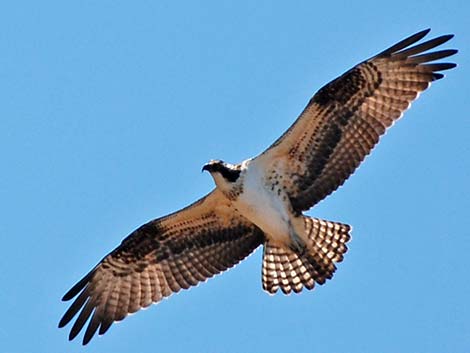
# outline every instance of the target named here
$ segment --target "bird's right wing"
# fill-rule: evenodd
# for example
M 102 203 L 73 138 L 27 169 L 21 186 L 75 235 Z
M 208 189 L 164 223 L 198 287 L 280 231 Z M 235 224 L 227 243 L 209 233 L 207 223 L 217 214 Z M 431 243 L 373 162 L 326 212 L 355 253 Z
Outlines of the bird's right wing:
M 104 334 L 114 322 L 122 320 L 130 313 L 135 312 L 172 294 L 195 285 L 233 266 L 250 254 L 262 243 L 263 233 L 258 228 L 241 216 L 217 189 L 210 194 L 184 209 L 162 218 L 154 220 L 140 227 L 131 234 L 114 250 L 64 295 L 63 300 L 67 301 L 77 297 L 59 322 L 59 327 L 63 327 L 79 314 L 70 332 L 69 339 L 75 338 L 90 318 L 82 343 L 87 344 L 99 328 L 99 335 Z

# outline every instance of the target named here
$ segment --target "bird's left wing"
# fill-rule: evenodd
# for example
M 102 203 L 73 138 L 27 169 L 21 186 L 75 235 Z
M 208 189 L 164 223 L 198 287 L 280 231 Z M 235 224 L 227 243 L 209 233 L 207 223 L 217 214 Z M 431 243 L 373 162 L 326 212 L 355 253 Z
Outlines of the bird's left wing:
M 64 295 L 64 302 L 76 298 L 59 323 L 59 327 L 63 327 L 79 314 L 73 325 L 69 336 L 70 340 L 76 337 L 89 319 L 88 325 L 83 338 L 83 344 L 88 343 L 95 333 L 104 334 L 114 322 L 124 319 L 128 314 L 133 313 L 172 294 L 195 285 L 233 266 L 246 257 L 262 243 L 263 233 L 255 226 L 240 215 L 218 191 L 214 191 L 190 206 L 173 214 L 150 222 L 140 227 L 131 234 L 82 279 Z
M 420 92 L 426 89 L 432 81 L 442 78 L 440 71 L 455 67 L 454 63 L 432 63 L 433 61 L 453 55 L 457 50 L 444 50 L 425 52 L 448 41 L 453 35 L 446 35 L 412 46 L 426 35 L 430 30 L 425 30 L 403 40 L 370 59 L 359 64 L 322 88 L 316 93 L 295 123 L 268 149 L 257 158 L 269 175 L 276 175 L 284 180 L 276 180 L 287 193 L 296 212 L 307 210 L 339 187 L 354 171 L 377 143 L 381 135 L 398 119 Z

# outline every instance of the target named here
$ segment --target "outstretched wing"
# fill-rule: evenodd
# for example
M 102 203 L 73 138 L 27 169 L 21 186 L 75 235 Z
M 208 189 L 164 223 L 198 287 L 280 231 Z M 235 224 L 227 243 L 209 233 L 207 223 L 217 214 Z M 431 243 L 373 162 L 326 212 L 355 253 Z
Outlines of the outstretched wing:
M 420 92 L 428 88 L 431 82 L 444 76 L 437 72 L 455 67 L 455 63 L 429 63 L 455 54 L 457 50 L 443 50 L 424 53 L 446 42 L 454 35 L 444 35 L 417 45 L 411 46 L 423 38 L 430 30 L 425 30 L 405 39 L 368 60 L 362 62 L 322 88 L 316 93 L 295 123 L 268 149 L 256 159 L 268 170 L 269 175 L 278 173 L 284 176 L 281 181 L 296 212 L 307 210 L 338 188 L 350 176 L 378 142 L 380 137 L 403 113 Z
M 80 281 L 65 294 L 64 301 L 77 297 L 59 322 L 59 327 L 65 326 L 80 312 L 70 332 L 69 339 L 75 338 L 91 316 L 84 335 L 83 344 L 87 344 L 99 328 L 99 335 L 104 334 L 114 322 L 124 319 L 129 313 L 133 313 L 172 294 L 195 285 L 233 266 L 246 257 L 262 243 L 263 233 L 255 226 L 237 213 L 219 191 L 215 190 L 209 195 L 184 209 L 168 216 L 154 220 L 137 229 L 131 234 Z

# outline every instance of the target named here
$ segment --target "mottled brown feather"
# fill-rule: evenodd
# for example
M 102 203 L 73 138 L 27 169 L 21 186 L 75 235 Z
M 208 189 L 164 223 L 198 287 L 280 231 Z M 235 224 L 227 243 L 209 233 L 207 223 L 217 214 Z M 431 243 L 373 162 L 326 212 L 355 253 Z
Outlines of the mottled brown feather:
M 283 183 L 296 213 L 307 210 L 330 194 L 345 182 L 378 142 L 381 135 L 399 118 L 421 91 L 425 90 L 433 80 L 442 79 L 443 75 L 437 72 L 455 67 L 454 63 L 428 63 L 455 54 L 457 50 L 443 50 L 427 53 L 423 53 L 448 41 L 453 35 L 446 35 L 412 46 L 430 31 L 426 30 L 405 39 L 368 60 L 357 65 L 319 90 L 310 101 L 295 123 L 267 150 L 258 157 L 265 167 L 286 174 Z
M 454 63 L 431 63 L 455 54 L 457 50 L 442 50 L 426 52 L 452 39 L 451 35 L 441 36 L 416 45 L 430 30 L 425 30 L 407 38 L 354 67 L 322 88 L 316 93 L 295 123 L 266 151 L 256 159 L 264 166 L 266 175 L 279 175 L 278 189 L 287 193 L 294 212 L 298 214 L 314 205 L 342 185 L 377 143 L 380 137 L 403 113 L 414 99 L 434 81 L 444 76 L 438 72 L 456 67 Z M 68 338 L 73 340 L 86 325 L 83 343 L 88 343 L 96 333 L 104 334 L 113 323 L 172 294 L 195 285 L 235 265 L 266 240 L 262 232 L 240 215 L 218 191 L 213 192 L 185 209 L 168 216 L 149 222 L 135 231 L 64 295 L 63 300 L 75 299 L 60 321 L 59 327 L 64 327 L 76 317 Z M 304 217 L 306 237 L 305 252 L 266 241 L 263 260 L 263 288 L 273 294 L 280 288 L 284 293 L 299 292 L 304 288 L 313 289 L 315 282 L 321 284 L 332 277 L 336 269 L 335 263 L 342 261 L 351 228 L 343 224 Z
M 187 289 L 233 266 L 247 256 L 262 243 L 264 236 L 260 230 L 240 215 L 216 189 L 209 195 L 183 210 L 145 224 L 130 235 L 113 251 L 108 255 L 89 273 L 64 295 L 63 300 L 70 300 L 76 298 L 59 323 L 59 327 L 65 326 L 78 314 L 70 332 L 69 339 L 75 338 L 88 322 L 82 344 L 87 344 L 97 331 L 100 335 L 105 333 L 114 322 L 122 320 L 128 315 L 183 289 Z

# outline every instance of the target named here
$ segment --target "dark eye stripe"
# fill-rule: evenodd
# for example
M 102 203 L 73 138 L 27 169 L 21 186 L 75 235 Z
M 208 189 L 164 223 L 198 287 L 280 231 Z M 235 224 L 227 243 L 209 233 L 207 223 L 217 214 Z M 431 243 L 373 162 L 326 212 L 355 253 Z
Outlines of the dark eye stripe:
M 235 182 L 239 177 L 241 172 L 240 170 L 236 170 L 230 169 L 222 165 L 219 171 L 226 180 L 230 182 Z

